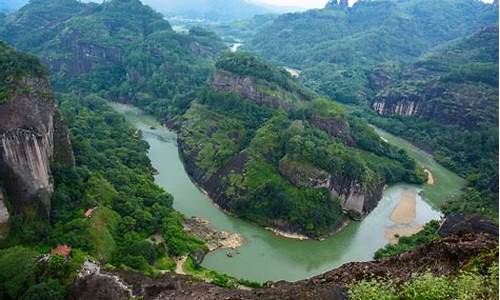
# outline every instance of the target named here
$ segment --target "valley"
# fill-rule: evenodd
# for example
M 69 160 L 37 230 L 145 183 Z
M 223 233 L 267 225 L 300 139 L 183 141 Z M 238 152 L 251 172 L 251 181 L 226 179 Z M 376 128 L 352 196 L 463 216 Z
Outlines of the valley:
M 240 278 L 261 282 L 283 280 L 293 281 L 311 277 L 332 269 L 350 261 L 367 261 L 372 259 L 375 251 L 394 239 L 394 234 L 404 235 L 413 233 L 424 224 L 431 220 L 440 219 L 441 214 L 436 207 L 450 194 L 458 196 L 464 183 L 463 179 L 436 163 L 431 156 L 407 142 L 379 129 L 378 133 L 395 145 L 404 149 L 421 165 L 432 170 L 437 182 L 433 185 L 416 186 L 403 184 L 393 185 L 385 189 L 382 199 L 377 207 L 360 222 L 351 222 L 337 234 L 324 240 L 295 240 L 277 236 L 268 230 L 225 213 L 211 201 L 207 194 L 193 183 L 187 174 L 179 154 L 176 134 L 162 126 L 154 118 L 133 107 L 114 103 L 113 108 L 125 116 L 131 124 L 142 131 L 144 140 L 150 144 L 149 156 L 154 167 L 158 170 L 159 174 L 155 176 L 156 182 L 170 192 L 174 197 L 173 207 L 188 217 L 194 216 L 207 220 L 218 230 L 240 233 L 243 237 L 244 243 L 237 252 L 220 249 L 206 255 L 202 266 Z M 400 202 L 402 194 L 406 191 L 413 193 L 415 198 L 415 216 L 409 224 L 399 224 L 391 220 L 391 215 Z M 228 257 L 228 252 L 235 254 Z
M 15 0 L 0 6 L 0 299 L 43 300 L 193 300 L 231 299 L 250 300 L 497 299 L 498 291 L 498 4 L 475 0 L 368 0 L 329 0 L 324 7 L 301 11 L 291 7 L 276 8 L 246 0 L 165 0 L 163 6 L 152 0 L 108 0 L 100 2 L 72 0 Z

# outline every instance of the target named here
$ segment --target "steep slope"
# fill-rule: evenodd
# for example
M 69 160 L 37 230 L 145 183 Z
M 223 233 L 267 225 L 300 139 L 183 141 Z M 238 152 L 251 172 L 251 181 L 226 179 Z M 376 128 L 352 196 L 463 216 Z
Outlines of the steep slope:
M 372 122 L 394 133 L 401 135 L 433 152 L 440 162 L 457 172 L 467 177 L 470 189 L 465 199 L 452 209 L 467 210 L 497 215 L 498 206 L 498 26 L 485 28 L 470 36 L 440 47 L 416 62 L 385 76 L 383 71 L 377 71 L 375 79 L 382 77 L 393 78 L 384 83 L 382 89 L 373 100 L 372 108 L 386 119 L 372 118 Z
M 107 1 L 99 5 L 94 3 L 85 4 L 75 0 L 34 0 L 15 13 L 5 18 L 5 25 L 0 28 L 0 38 L 22 50 L 36 54 L 49 69 L 56 90 L 79 92 L 83 94 L 98 93 L 107 98 L 129 102 L 146 109 L 159 117 L 164 117 L 168 114 L 178 114 L 190 100 L 198 87 L 206 80 L 212 68 L 211 60 L 225 46 L 216 36 L 199 28 L 194 28 L 187 34 L 176 34 L 162 15 L 143 5 L 137 0 L 119 0 Z
M 217 69 L 197 101 L 193 103 L 178 125 L 180 129 L 179 140 L 181 150 L 189 172 L 196 181 L 203 186 L 215 201 L 223 208 L 255 222 L 287 231 L 298 232 L 312 236 L 327 235 L 339 228 L 343 221 L 341 210 L 356 218 L 366 215 L 378 204 L 385 183 L 392 183 L 400 181 L 421 182 L 423 178 L 416 170 L 415 163 L 404 154 L 380 140 L 377 135 L 360 120 L 347 116 L 342 107 L 328 100 L 319 98 L 309 90 L 303 87 L 286 72 L 246 53 L 237 53 L 224 55 L 216 64 Z
M 494 125 L 498 122 L 498 27 L 487 27 L 472 36 L 442 47 L 434 52 L 426 55 L 420 60 L 403 69 L 399 74 L 393 75 L 394 81 L 377 94 L 371 107 L 383 116 L 397 115 L 410 117 L 415 116 L 431 119 L 444 124 L 456 124 L 468 128 L 476 128 L 482 124 L 487 123 Z
M 402 62 L 409 61 L 423 54 L 439 44 L 473 33 L 483 26 L 498 23 L 498 7 L 475 0 L 452 0 L 440 1 L 424 0 L 399 1 L 388 0 L 372 1 L 362 0 L 356 2 L 351 9 L 334 1 L 323 10 L 311 10 L 303 13 L 287 14 L 280 16 L 270 25 L 264 28 L 248 43 L 249 47 L 258 51 L 263 55 L 282 64 L 302 70 L 301 76 L 306 83 L 317 91 L 343 102 L 350 103 L 360 103 L 374 95 L 374 89 L 369 85 L 368 76 L 373 66 L 385 62 Z
M 45 70 L 34 57 L 17 53 L 0 42 L 0 117 L 2 121 L 0 125 L 0 177 L 4 184 L 8 201 L 13 208 L 15 214 L 22 214 L 34 217 L 49 218 L 51 203 L 50 199 L 54 190 L 51 168 L 56 164 L 73 164 L 74 160 L 67 129 L 54 103 L 52 92 L 47 81 Z

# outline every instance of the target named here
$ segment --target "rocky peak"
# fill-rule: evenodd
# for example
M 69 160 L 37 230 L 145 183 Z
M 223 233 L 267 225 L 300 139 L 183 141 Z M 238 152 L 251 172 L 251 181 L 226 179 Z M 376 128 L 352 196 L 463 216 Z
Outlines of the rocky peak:
M 13 68 L 0 70 L 0 78 L 16 78 L 15 82 L 9 84 L 8 92 L 0 105 L 0 169 L 0 179 L 4 184 L 7 198 L 12 206 L 15 214 L 25 214 L 36 215 L 42 218 L 48 218 L 50 211 L 50 200 L 54 188 L 51 171 L 52 163 L 74 164 L 74 158 L 70 143 L 68 130 L 52 99 L 52 93 L 49 85 L 45 77 L 30 73 L 29 69 L 24 69 L 23 56 L 17 56 L 10 51 L 8 58 Z M 11 74 L 12 70 L 16 70 L 16 74 Z M 20 78 L 16 77 L 19 74 L 23 74 Z
M 332 0 L 327 3 L 325 8 L 334 9 L 348 9 L 349 7 L 349 1 L 347 0 Z

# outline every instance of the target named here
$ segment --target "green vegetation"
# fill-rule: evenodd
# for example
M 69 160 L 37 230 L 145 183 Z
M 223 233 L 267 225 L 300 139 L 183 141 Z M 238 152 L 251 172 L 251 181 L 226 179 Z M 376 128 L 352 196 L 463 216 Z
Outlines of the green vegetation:
M 498 27 L 488 27 L 473 35 L 441 47 L 432 53 L 401 71 L 405 74 L 405 80 L 397 81 L 378 94 L 376 101 L 384 101 L 388 107 L 394 98 L 416 98 L 422 112 L 415 117 L 400 117 L 382 118 L 368 114 L 370 122 L 431 151 L 438 162 L 466 178 L 468 183 L 465 196 L 447 205 L 445 212 L 457 211 L 474 212 L 498 218 Z M 428 115 L 429 108 L 434 112 Z
M 0 41 L 0 104 L 6 101 L 9 94 L 13 92 L 16 88 L 19 80 L 28 77 L 38 77 L 45 76 L 46 70 L 39 63 L 37 58 L 30 55 L 17 52 Z
M 58 299 L 63 299 L 65 288 L 74 281 L 77 270 L 87 256 L 117 267 L 137 270 L 153 275 L 158 268 L 170 270 L 174 267 L 169 257 L 189 254 L 196 249 L 207 249 L 203 243 L 183 231 L 181 215 L 172 209 L 172 196 L 154 184 L 150 162 L 146 154 L 148 145 L 140 139 L 140 134 L 128 125 L 125 119 L 108 107 L 105 101 L 97 96 L 79 97 L 61 94 L 59 98 L 59 106 L 70 128 L 76 160 L 76 167 L 55 166 L 53 171 L 56 187 L 52 200 L 51 223 L 34 223 L 20 215 L 13 216 L 11 234 L 1 245 L 7 249 L 0 251 L 0 289 L 1 299 L 33 299 L 39 290 Z M 57 245 L 68 245 L 72 247 L 72 256 L 66 259 L 58 256 L 50 256 L 46 263 L 37 262 L 39 258 Z M 88 219 L 83 213 L 92 207 L 96 209 Z M 159 243 L 151 240 L 152 235 L 161 237 Z
M 285 14 L 278 17 L 271 23 L 264 26 L 245 45 L 279 64 L 302 70 L 301 77 L 307 85 L 316 91 L 329 97 L 345 103 L 362 103 L 374 96 L 377 88 L 372 84 L 373 68 L 382 63 L 389 64 L 408 62 L 422 55 L 439 44 L 473 33 L 481 28 L 498 22 L 498 9 L 478 1 L 468 0 L 453 0 L 439 1 L 425 0 L 397 1 L 384 0 L 380 1 L 358 1 L 350 10 L 332 9 L 311 10 L 301 13 Z
M 498 274 L 499 272 L 498 263 L 495 263 L 484 271 L 477 269 L 466 271 L 461 271 L 458 275 L 444 276 L 438 276 L 427 273 L 426 274 L 416 275 L 410 280 L 398 286 L 394 282 L 375 279 L 358 282 L 351 286 L 349 293 L 350 299 L 357 300 L 370 300 L 374 299 L 393 300 L 420 299 L 424 300 L 471 299 L 496 299 L 499 293 L 498 284 Z
M 32 1 L 15 14 L 15 19 L 8 19 L 4 25 L 0 25 L 0 38 L 22 50 L 35 54 L 48 64 L 53 84 L 56 90 L 76 92 L 81 94 L 96 93 L 105 98 L 130 103 L 142 108 L 159 118 L 174 117 L 183 114 L 213 69 L 213 59 L 225 46 L 217 36 L 200 28 L 194 28 L 187 34 L 179 34 L 173 31 L 162 15 L 143 5 L 137 0 L 119 0 L 107 1 L 99 5 L 72 0 Z
M 282 229 L 300 232 L 314 237 L 327 235 L 340 226 L 344 218 L 339 198 L 331 196 L 329 184 L 330 177 L 346 185 L 353 183 L 359 184 L 362 193 L 375 195 L 385 183 L 405 182 L 422 183 L 426 176 L 405 153 L 381 141 L 377 134 L 360 119 L 348 116 L 342 105 L 317 97 L 282 70 L 259 58 L 246 53 L 224 54 L 216 65 L 219 72 L 224 72 L 228 76 L 239 76 L 252 79 L 251 88 L 258 92 L 274 87 L 277 92 L 272 101 L 286 103 L 287 110 L 276 109 L 272 104 L 245 97 L 237 91 L 219 91 L 209 84 L 203 90 L 198 99 L 183 116 L 179 136 L 182 153 L 187 162 L 188 168 L 193 178 L 214 194 L 219 204 L 239 216 L 265 226 L 274 226 Z M 323 122 L 329 125 L 320 130 Z M 322 122 L 315 122 L 320 117 Z
M 192 259 L 189 257 L 184 265 L 184 271 L 188 274 L 200 280 L 212 283 L 218 286 L 226 288 L 238 288 L 241 286 L 252 288 L 257 288 L 261 287 L 261 284 L 253 282 L 247 280 L 237 279 L 228 275 L 224 274 L 220 274 L 216 272 L 206 269 L 200 266 L 196 266 Z
M 405 237 L 400 237 L 397 244 L 393 245 L 389 244 L 375 253 L 374 258 L 377 259 L 381 258 L 386 257 L 394 256 L 413 249 L 419 246 L 424 245 L 438 238 L 437 230 L 439 229 L 440 223 L 439 221 L 432 221 L 424 226 L 423 230 L 411 236 Z

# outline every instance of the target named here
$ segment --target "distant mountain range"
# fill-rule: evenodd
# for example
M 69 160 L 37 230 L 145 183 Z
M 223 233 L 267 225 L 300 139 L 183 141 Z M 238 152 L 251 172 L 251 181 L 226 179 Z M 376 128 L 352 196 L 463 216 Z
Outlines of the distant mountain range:
M 211 22 L 228 22 L 238 20 L 247 19 L 259 14 L 276 13 L 282 13 L 301 10 L 301 8 L 295 7 L 285 7 L 268 5 L 246 0 L 186 0 L 182 1 L 174 0 L 142 0 L 143 3 L 150 6 L 168 17 L 179 17 L 187 19 L 194 19 Z M 2 0 L 0 3 L 0 13 L 10 13 L 20 8 L 28 2 L 28 0 Z M 84 0 L 81 2 L 103 2 L 100 0 Z
M 0 13 L 9 13 L 16 10 L 21 7 L 28 2 L 26 1 L 28 0 L 3 0 L 1 1 L 0 2 Z

